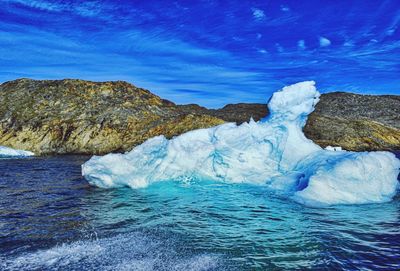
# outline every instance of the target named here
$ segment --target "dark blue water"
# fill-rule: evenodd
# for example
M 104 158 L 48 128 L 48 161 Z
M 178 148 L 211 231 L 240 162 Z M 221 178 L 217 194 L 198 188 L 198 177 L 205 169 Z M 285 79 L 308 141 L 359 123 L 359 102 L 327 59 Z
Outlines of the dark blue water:
M 89 186 L 80 175 L 80 165 L 90 157 L 81 156 L 60 156 L 54 157 L 0 160 L 0 270 L 267 270 L 400 270 L 400 197 L 389 203 L 323 208 L 309 208 L 276 196 L 259 186 L 212 183 L 157 183 L 145 189 L 135 190 L 128 188 L 106 190 Z

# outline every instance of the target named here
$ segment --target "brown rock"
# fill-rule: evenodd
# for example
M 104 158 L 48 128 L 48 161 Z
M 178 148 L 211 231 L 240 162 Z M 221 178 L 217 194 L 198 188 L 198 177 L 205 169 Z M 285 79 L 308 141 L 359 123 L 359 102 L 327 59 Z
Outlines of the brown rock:
M 150 137 L 163 134 L 170 137 L 190 130 L 213 126 L 225 122 L 215 117 L 198 114 L 191 115 L 180 111 L 174 103 L 160 98 L 147 90 L 136 87 L 126 82 L 119 81 L 113 82 L 94 82 L 68 79 L 62 80 L 42 80 L 20 79 L 0 84 L 0 145 L 33 151 L 37 154 L 64 154 L 71 153 L 94 154 L 101 154 L 118 151 L 126 151 L 141 143 Z
M 169 138 L 194 129 L 211 127 L 227 121 L 241 123 L 250 119 L 259 120 L 268 114 L 267 106 L 263 104 L 230 104 L 220 109 L 208 109 L 195 104 L 185 105 L 176 105 L 153 94 L 149 91 L 122 81 L 108 82 L 94 82 L 70 79 L 60 80 L 42 80 L 21 79 L 0 84 L 0 145 L 33 151 L 37 154 L 65 154 L 69 153 L 98 154 L 127 151 L 151 137 L 163 134 Z M 336 92 L 322 95 L 314 113 L 310 115 L 304 130 L 307 137 L 324 147 L 328 145 L 339 146 L 349 150 L 400 150 L 400 97 L 392 95 L 375 96 Z

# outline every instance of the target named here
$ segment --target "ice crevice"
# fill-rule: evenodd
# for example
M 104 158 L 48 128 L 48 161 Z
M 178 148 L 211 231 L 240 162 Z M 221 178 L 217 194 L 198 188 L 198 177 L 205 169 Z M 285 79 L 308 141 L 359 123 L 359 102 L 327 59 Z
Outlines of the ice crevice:
M 126 154 L 110 154 L 103 156 L 94 156 L 82 166 L 82 174 L 92 184 L 103 188 L 126 186 L 133 188 L 143 188 L 154 182 L 189 179 L 222 181 L 232 183 L 249 183 L 266 186 L 281 193 L 301 203 L 312 205 L 353 204 L 385 202 L 391 200 L 397 192 L 399 185 L 397 179 L 399 173 L 400 161 L 391 152 L 349 152 L 333 146 L 323 149 L 305 137 L 302 129 L 306 123 L 307 117 L 314 109 L 319 100 L 320 95 L 313 81 L 305 81 L 286 87 L 274 93 L 268 104 L 270 116 L 258 122 L 251 120 L 238 126 L 232 122 L 210 128 L 191 131 L 169 140 L 162 136 L 153 137 Z

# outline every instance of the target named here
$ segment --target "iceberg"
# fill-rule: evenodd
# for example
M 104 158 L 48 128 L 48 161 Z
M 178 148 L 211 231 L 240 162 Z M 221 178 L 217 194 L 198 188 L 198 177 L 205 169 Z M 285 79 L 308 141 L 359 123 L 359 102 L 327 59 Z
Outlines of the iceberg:
M 273 94 L 268 104 L 270 115 L 259 122 L 251 120 L 238 126 L 234 123 L 228 123 L 210 128 L 191 131 L 169 140 L 162 136 L 153 137 L 126 154 L 110 154 L 103 156 L 94 156 L 82 166 L 82 174 L 90 184 L 105 188 L 127 186 L 134 188 L 143 188 L 154 182 L 178 180 L 183 181 L 197 181 L 206 180 L 264 185 L 301 203 L 309 205 L 355 204 L 384 202 L 391 200 L 395 195 L 399 187 L 398 178 L 400 162 L 391 152 L 349 152 L 336 147 L 322 148 L 306 138 L 302 130 L 310 113 L 318 102 L 320 95 L 313 81 L 307 81 L 288 86 Z
M 20 157 L 24 157 L 33 156 L 34 154 L 33 152 L 21 150 L 18 150 L 11 148 L 3 146 L 0 146 L 0 158 Z

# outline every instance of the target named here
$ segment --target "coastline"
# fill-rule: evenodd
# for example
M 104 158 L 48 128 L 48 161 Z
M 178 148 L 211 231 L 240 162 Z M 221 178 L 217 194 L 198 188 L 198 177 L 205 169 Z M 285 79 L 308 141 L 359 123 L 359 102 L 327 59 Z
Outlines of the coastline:
M 257 121 L 267 116 L 268 110 L 265 104 L 230 104 L 220 109 L 208 109 L 195 104 L 185 105 L 177 105 L 170 101 L 161 98 L 146 90 L 122 81 L 98 82 L 71 79 L 59 80 L 41 80 L 20 79 L 0 84 L 0 145 L 34 152 L 37 155 L 60 154 L 104 154 L 112 152 L 122 153 L 128 151 L 152 137 L 162 135 L 170 138 L 195 129 L 207 128 L 227 122 L 235 122 L 239 125 L 252 119 Z M 322 147 L 331 146 L 339 146 L 344 149 L 353 151 L 400 150 L 400 96 L 390 95 L 372 96 L 338 92 L 321 94 L 321 101 L 310 116 L 304 129 L 306 136 Z

